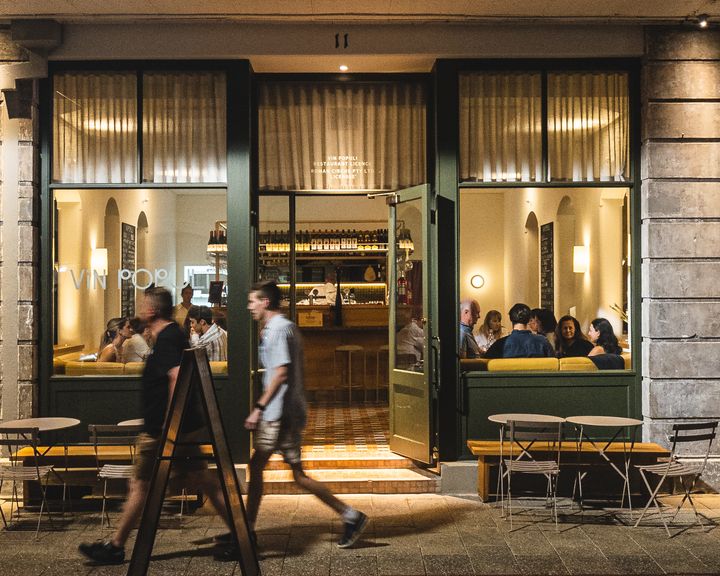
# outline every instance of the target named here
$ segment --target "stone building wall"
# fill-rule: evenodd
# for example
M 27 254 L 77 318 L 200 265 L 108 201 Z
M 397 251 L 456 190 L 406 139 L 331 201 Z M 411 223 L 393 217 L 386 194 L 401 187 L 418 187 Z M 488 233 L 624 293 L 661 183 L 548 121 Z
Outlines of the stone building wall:
M 643 70 L 642 119 L 642 257 L 643 337 L 643 409 L 646 439 L 662 442 L 671 424 L 692 419 L 718 419 L 720 413 L 720 31 L 648 28 L 646 32 L 646 51 Z M 720 487 L 720 459 L 711 462 L 709 481 Z M 720 455 L 720 446 L 716 445 L 715 453 Z
M 36 408 L 38 369 L 38 334 L 37 325 L 39 298 L 38 280 L 39 260 L 39 152 L 37 81 L 35 80 L 32 119 L 9 119 L 5 102 L 0 107 L 0 379 L 0 417 L 4 420 L 31 416 Z M 6 33 L 0 33 L 0 88 L 14 88 L 16 78 L 27 78 L 35 75 L 33 57 L 10 41 Z

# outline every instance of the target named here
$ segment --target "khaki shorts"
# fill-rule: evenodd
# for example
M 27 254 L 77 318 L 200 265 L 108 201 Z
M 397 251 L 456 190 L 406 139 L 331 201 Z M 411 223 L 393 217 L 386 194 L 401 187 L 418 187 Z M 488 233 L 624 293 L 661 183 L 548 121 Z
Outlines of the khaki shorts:
M 301 459 L 301 434 L 300 430 L 293 431 L 281 428 L 281 420 L 269 421 L 260 420 L 254 434 L 254 446 L 257 451 L 268 453 L 280 452 L 283 455 L 284 461 L 290 465 L 300 463 Z
M 201 471 L 207 469 L 207 462 L 203 457 L 199 443 L 204 437 L 204 430 L 200 429 L 191 433 L 181 435 L 177 442 L 187 442 L 192 444 L 177 446 L 171 468 L 171 476 L 172 480 L 185 477 L 188 473 Z M 143 432 L 138 437 L 135 445 L 134 476 L 137 480 L 150 481 L 158 453 L 160 439 Z

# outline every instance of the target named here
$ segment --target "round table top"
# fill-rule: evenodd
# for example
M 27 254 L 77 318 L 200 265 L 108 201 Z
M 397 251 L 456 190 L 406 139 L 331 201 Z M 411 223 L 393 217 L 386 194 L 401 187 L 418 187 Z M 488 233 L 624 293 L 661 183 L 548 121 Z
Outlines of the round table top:
M 624 417 L 606 416 L 598 416 L 587 415 L 583 416 L 573 416 L 566 418 L 566 422 L 584 426 L 620 427 L 631 426 L 638 426 L 643 424 L 643 421 L 637 419 Z
M 505 424 L 509 421 L 515 421 L 539 423 L 554 423 L 565 422 L 564 418 L 556 416 L 543 414 L 525 413 L 502 413 L 488 416 L 489 421 L 501 424 Z
M 119 426 L 137 426 L 142 425 L 144 424 L 144 420 L 143 418 L 140 418 L 136 419 L 131 419 L 122 421 L 117 424 Z
M 0 423 L 0 429 L 11 428 L 37 428 L 41 432 L 60 430 L 71 428 L 80 424 L 80 420 L 74 418 L 60 417 L 41 417 L 37 418 L 29 418 L 7 421 Z

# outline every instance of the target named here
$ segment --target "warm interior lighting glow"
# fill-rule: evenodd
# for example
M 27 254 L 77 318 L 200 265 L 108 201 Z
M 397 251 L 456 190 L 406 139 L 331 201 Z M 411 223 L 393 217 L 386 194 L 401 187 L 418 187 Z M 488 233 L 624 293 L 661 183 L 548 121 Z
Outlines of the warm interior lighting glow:
M 364 282 L 360 283 L 354 282 L 341 282 L 341 287 L 356 288 L 383 288 L 386 286 L 385 283 L 380 283 Z M 308 283 L 303 282 L 295 284 L 296 288 L 312 288 L 326 284 L 326 282 L 322 282 Z M 287 283 L 279 283 L 277 287 L 283 288 L 291 286 Z
M 348 66 L 343 64 L 339 66 L 339 70 L 343 72 L 347 72 L 349 69 L 349 67 Z
M 709 18 L 707 14 L 702 14 L 698 15 L 698 27 L 704 29 L 708 27 L 708 18 Z
M 95 272 L 100 276 L 107 276 L 108 264 L 108 256 L 106 248 L 93 248 L 91 254 L 91 269 Z
M 470 282 L 471 286 L 474 288 L 479 289 L 483 287 L 485 283 L 485 280 L 483 276 L 479 274 L 476 274 L 471 277 Z
M 589 265 L 589 252 L 587 246 L 578 245 L 573 247 L 573 271 L 576 273 L 584 273 L 588 271 Z

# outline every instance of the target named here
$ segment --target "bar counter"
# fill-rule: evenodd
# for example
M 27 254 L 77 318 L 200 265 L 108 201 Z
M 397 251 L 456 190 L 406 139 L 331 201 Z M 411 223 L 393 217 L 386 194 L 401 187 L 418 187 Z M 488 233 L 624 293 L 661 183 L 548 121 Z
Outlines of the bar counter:
M 380 352 L 380 370 L 377 372 L 378 351 L 381 347 L 388 344 L 388 318 L 389 310 L 387 306 L 376 304 L 355 304 L 342 306 L 342 316 L 343 324 L 339 326 L 334 324 L 335 314 L 334 308 L 327 305 L 297 305 L 298 324 L 304 340 L 305 374 L 305 386 L 310 399 L 323 400 L 345 400 L 347 396 L 347 385 L 341 382 L 342 366 L 346 359 L 343 355 L 334 353 L 337 347 L 350 344 L 362 346 L 365 353 L 365 366 L 364 385 L 367 390 L 368 399 L 375 399 L 376 374 L 379 374 L 380 398 L 387 398 L 387 351 Z M 353 355 L 353 379 L 356 383 L 362 380 L 363 370 L 362 352 L 358 355 Z M 358 399 L 366 397 L 362 392 L 356 392 L 354 397 Z M 306 325 L 315 323 L 323 325 Z

